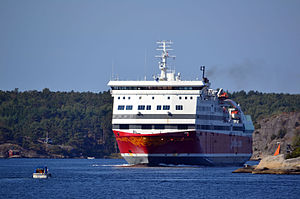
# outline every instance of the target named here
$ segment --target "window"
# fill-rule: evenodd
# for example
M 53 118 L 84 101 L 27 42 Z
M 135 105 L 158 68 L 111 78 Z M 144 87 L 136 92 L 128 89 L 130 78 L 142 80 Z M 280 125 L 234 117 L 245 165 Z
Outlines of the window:
M 143 130 L 148 129 L 152 129 L 152 125 L 150 124 L 142 124 L 141 127 L 141 129 L 145 129 Z
M 176 105 L 176 110 L 183 110 L 183 105 Z
M 197 107 L 199 111 L 211 111 L 211 107 L 204 106 L 201 106 Z
M 213 126 L 214 130 L 230 130 L 229 126 Z
M 154 97 L 152 97 L 152 100 L 154 100 Z
M 210 125 L 200 125 L 200 128 L 204 130 L 208 130 L 212 129 Z
M 233 131 L 244 131 L 244 127 L 240 126 L 233 126 Z
M 151 105 L 147 105 L 146 108 L 146 110 L 151 110 Z
M 142 99 L 141 95 L 139 98 L 140 99 Z
M 190 97 L 191 101 L 193 98 L 194 97 Z
M 180 100 L 183 98 L 180 96 L 179 99 Z
M 118 108 L 118 110 L 124 110 L 125 106 L 123 105 L 119 105 Z
M 138 110 L 145 110 L 145 105 L 138 105 Z
M 184 129 L 188 129 L 188 125 L 184 124 L 180 124 L 176 127 L 179 127 L 177 128 L 181 130 Z
M 132 110 L 133 108 L 133 106 L 131 105 L 127 105 L 126 108 L 126 110 Z
M 157 110 L 161 110 L 161 105 L 157 105 Z
M 154 127 L 154 129 L 165 129 L 165 125 L 161 124 L 155 124 Z
M 170 99 L 169 95 L 167 99 L 169 100 Z
M 129 100 L 132 98 L 128 97 L 128 101 Z
M 127 124 L 120 124 L 120 129 L 129 129 L 129 125 Z
M 117 98 L 120 99 L 120 97 Z
M 185 97 L 185 100 L 187 100 L 187 97 Z
M 170 105 L 163 105 L 163 110 L 170 110 Z
M 125 96 L 122 98 L 125 99 Z

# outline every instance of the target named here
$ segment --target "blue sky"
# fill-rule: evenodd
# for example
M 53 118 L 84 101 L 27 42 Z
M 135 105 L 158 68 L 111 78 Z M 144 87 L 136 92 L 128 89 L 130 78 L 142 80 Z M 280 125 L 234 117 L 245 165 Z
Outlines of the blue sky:
M 213 88 L 223 88 L 230 91 L 253 90 L 264 92 L 289 93 L 300 93 L 300 0 L 256 0 L 248 1 L 244 0 L 174 1 L 138 1 L 64 0 L 14 0 L 0 0 L 0 90 L 12 90 L 17 87 L 20 91 L 31 90 L 41 90 L 46 87 L 53 91 L 83 91 L 100 92 L 108 89 L 107 84 L 113 73 L 121 79 L 128 80 L 143 79 L 146 74 L 148 80 L 155 74 L 159 73 L 155 49 L 157 40 L 172 40 L 174 44 L 172 53 L 176 55 L 176 60 L 171 62 L 177 72 L 181 72 L 183 80 L 192 80 L 201 76 L 199 67 L 204 64 L 207 68 L 207 75 L 211 82 Z

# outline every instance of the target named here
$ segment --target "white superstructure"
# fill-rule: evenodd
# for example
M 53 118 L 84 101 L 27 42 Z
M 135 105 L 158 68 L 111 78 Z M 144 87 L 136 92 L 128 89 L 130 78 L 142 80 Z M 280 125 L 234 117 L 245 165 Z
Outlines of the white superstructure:
M 160 58 L 159 67 L 161 73 L 155 77 L 153 81 L 126 81 L 112 80 L 108 84 L 111 88 L 111 93 L 114 99 L 112 120 L 113 130 L 116 136 L 121 154 L 129 163 L 137 164 L 142 163 L 151 163 L 156 164 L 161 162 L 179 164 L 183 163 L 192 164 L 239 164 L 246 161 L 251 155 L 251 136 L 254 129 L 250 116 L 246 116 L 235 102 L 229 99 L 227 95 L 222 89 L 216 90 L 210 89 L 210 81 L 204 76 L 205 66 L 200 66 L 203 73 L 202 80 L 190 81 L 181 80 L 180 73 L 176 75 L 174 71 L 168 70 L 167 59 L 174 56 L 168 55 L 172 42 L 168 41 L 160 41 L 158 50 L 161 51 L 161 55 L 155 57 Z M 172 156 L 174 155 L 182 157 L 177 159 Z

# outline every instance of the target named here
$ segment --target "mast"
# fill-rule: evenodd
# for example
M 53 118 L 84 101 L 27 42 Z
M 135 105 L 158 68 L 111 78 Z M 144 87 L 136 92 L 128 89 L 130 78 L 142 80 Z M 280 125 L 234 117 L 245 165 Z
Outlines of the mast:
M 168 80 L 167 71 L 168 68 L 167 63 L 167 58 L 172 57 L 170 58 L 174 58 L 177 56 L 170 56 L 168 53 L 168 51 L 174 50 L 170 48 L 173 43 L 172 41 L 166 41 L 165 40 L 161 41 L 155 42 L 159 45 L 157 49 L 155 50 L 162 51 L 161 55 L 154 56 L 161 59 L 159 63 L 159 69 L 161 70 L 161 74 L 160 75 L 159 80 L 166 81 Z

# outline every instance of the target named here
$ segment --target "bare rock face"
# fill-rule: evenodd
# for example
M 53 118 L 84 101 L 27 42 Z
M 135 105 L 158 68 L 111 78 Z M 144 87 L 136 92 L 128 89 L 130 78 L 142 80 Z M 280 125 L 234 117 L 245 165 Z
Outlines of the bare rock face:
M 300 174 L 300 157 L 291 159 L 285 159 L 283 153 L 282 155 L 272 156 L 268 156 L 264 157 L 252 172 L 252 173 L 263 174 Z
M 285 113 L 274 116 L 269 118 L 263 119 L 258 121 L 259 128 L 256 129 L 253 134 L 253 152 L 252 159 L 260 159 L 264 157 L 269 155 L 273 155 L 277 148 L 280 142 L 281 148 L 280 154 L 287 154 L 291 150 L 290 146 L 292 145 L 294 137 L 297 135 L 300 135 L 300 112 L 293 112 L 291 113 Z
M 284 154 L 280 154 L 282 155 L 272 156 L 266 156 L 262 159 L 258 165 L 251 166 L 247 165 L 245 165 L 245 167 L 237 169 L 238 170 L 233 171 L 233 173 L 242 173 L 263 174 L 292 174 L 299 175 L 300 173 L 300 157 L 291 159 L 285 159 Z
M 258 170 L 275 169 L 283 169 L 284 167 L 284 163 L 285 159 L 283 153 L 282 155 L 272 156 L 265 156 L 260 162 L 255 169 Z

